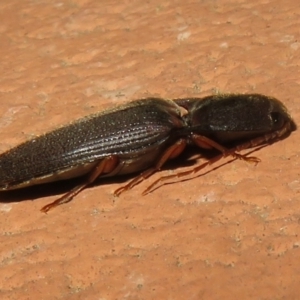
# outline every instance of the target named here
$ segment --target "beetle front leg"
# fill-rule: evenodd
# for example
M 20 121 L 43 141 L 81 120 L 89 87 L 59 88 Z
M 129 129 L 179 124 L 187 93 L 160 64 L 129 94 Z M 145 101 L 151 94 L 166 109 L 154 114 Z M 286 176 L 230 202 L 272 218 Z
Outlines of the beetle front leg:
M 70 202 L 73 198 L 75 196 L 79 193 L 85 188 L 89 185 L 93 183 L 98 177 L 104 174 L 113 173 L 117 169 L 119 169 L 119 160 L 117 156 L 109 156 L 100 161 L 94 169 L 90 172 L 85 180 L 82 184 L 76 186 L 67 193 L 58 199 L 51 203 L 45 206 L 40 210 L 45 213 L 46 213 L 50 210 L 59 205 Z
M 215 149 L 220 151 L 223 155 L 223 157 L 231 156 L 234 158 L 242 160 L 249 162 L 257 163 L 260 162 L 260 159 L 256 157 L 249 157 L 236 152 L 251 147 L 249 146 L 254 147 L 258 144 L 252 145 L 251 142 L 246 142 L 248 143 L 244 145 L 247 147 L 239 147 L 231 149 L 229 149 L 210 139 L 204 136 L 196 134 L 192 134 L 192 139 L 195 144 L 201 148 L 208 149 Z

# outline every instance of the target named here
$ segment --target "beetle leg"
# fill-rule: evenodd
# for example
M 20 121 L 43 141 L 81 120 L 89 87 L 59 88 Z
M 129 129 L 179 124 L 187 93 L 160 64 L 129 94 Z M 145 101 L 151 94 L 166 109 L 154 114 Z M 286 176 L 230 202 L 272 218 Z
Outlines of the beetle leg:
M 179 172 L 175 174 L 164 176 L 160 178 L 155 181 L 145 189 L 142 193 L 142 195 L 146 195 L 147 194 L 158 186 L 158 184 L 162 184 L 162 185 L 167 181 L 176 178 L 176 179 L 190 175 L 194 174 L 205 168 L 205 167 L 214 163 L 223 158 L 223 154 L 221 154 L 211 159 L 197 167 L 194 168 L 186 171 Z
M 180 178 L 194 174 L 195 174 L 206 167 L 215 163 L 225 157 L 233 155 L 234 159 L 232 160 L 239 159 L 239 155 L 235 157 L 235 151 L 237 151 L 237 147 L 233 147 L 235 148 L 229 149 L 226 152 L 216 156 L 210 159 L 206 162 L 192 169 L 185 171 L 179 172 L 175 174 L 164 176 L 160 178 L 155 181 L 143 191 L 142 195 L 146 195 L 147 194 L 152 190 L 156 188 L 160 183 L 163 184 L 167 181 L 176 178 Z M 241 159 L 252 162 L 256 163 L 260 161 L 258 158 L 254 157 L 248 157 L 244 154 Z M 267 145 L 262 146 L 263 147 Z
M 277 140 L 279 140 L 280 139 L 290 131 L 290 123 L 286 123 L 282 128 L 276 131 L 268 133 L 264 135 L 253 139 L 240 145 L 236 146 L 236 151 L 240 151 L 244 149 L 256 147 L 263 144 L 271 144 Z
M 220 151 L 223 155 L 225 157 L 230 155 L 231 156 L 237 159 L 239 159 L 247 161 L 257 163 L 261 161 L 258 158 L 254 157 L 248 157 L 244 155 L 238 153 L 236 152 L 245 149 L 245 148 L 236 148 L 229 150 L 229 149 L 210 139 L 204 136 L 196 134 L 193 134 L 192 137 L 193 142 L 198 146 L 202 148 L 209 149 L 213 148 Z M 249 142 L 247 142 L 248 147 L 245 147 L 247 148 L 252 147 L 253 147 L 250 140 Z
M 283 128 L 277 131 L 269 133 L 238 145 L 230 149 L 224 147 L 205 137 L 197 135 L 196 136 L 201 143 L 203 148 L 203 143 L 219 150 L 223 153 L 216 156 L 204 163 L 192 169 L 175 174 L 161 177 L 151 184 L 142 194 L 143 195 L 147 194 L 152 190 L 160 183 L 162 184 L 166 181 L 175 178 L 179 178 L 187 176 L 194 174 L 198 172 L 204 168 L 215 163 L 223 158 L 228 156 L 232 156 L 236 159 L 241 159 L 252 162 L 256 163 L 260 162 L 260 159 L 256 157 L 250 157 L 236 153 L 237 152 L 245 149 L 258 147 L 259 148 L 254 150 L 259 150 L 264 147 L 276 141 L 289 132 L 289 124 L 286 124 Z M 201 145 L 198 142 L 197 145 Z M 194 143 L 196 141 L 193 139 Z
M 234 153 L 234 158 L 237 153 L 234 152 L 250 148 L 254 148 L 259 146 L 264 147 L 275 142 L 275 141 L 279 140 L 290 131 L 291 124 L 290 123 L 286 123 L 282 128 L 276 131 L 272 132 L 266 134 L 250 140 L 238 145 L 234 148 L 225 152 L 225 157 L 229 155 L 233 155 L 231 154 Z M 250 161 L 256 163 L 260 162 L 259 158 L 253 157 L 246 157 L 246 161 Z M 244 159 L 244 157 L 241 158 Z
M 160 170 L 163 165 L 170 159 L 177 157 L 185 148 L 187 143 L 185 139 L 180 139 L 174 144 L 165 150 L 164 152 L 154 167 L 148 169 L 143 172 L 136 177 L 127 184 L 126 185 L 115 190 L 114 195 L 118 196 L 122 193 L 132 188 L 137 185 L 141 182 L 149 177 L 156 172 Z
M 119 160 L 117 156 L 109 156 L 100 161 L 96 166 L 88 175 L 85 181 L 81 184 L 76 186 L 67 193 L 58 199 L 42 208 L 41 211 L 45 213 L 57 206 L 68 202 L 72 200 L 74 196 L 75 196 L 85 188 L 89 185 L 93 183 L 99 176 L 103 174 L 114 173 L 115 169 L 120 169 L 118 168 L 119 164 Z

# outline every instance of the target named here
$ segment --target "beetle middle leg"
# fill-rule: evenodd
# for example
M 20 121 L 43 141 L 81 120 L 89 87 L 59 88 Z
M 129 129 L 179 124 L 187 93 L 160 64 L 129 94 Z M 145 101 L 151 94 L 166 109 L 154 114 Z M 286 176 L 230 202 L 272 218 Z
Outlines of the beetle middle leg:
M 127 184 L 126 185 L 115 190 L 114 195 L 118 196 L 125 191 L 126 191 L 132 188 L 136 185 L 138 184 L 149 177 L 156 172 L 160 170 L 163 165 L 170 159 L 177 157 L 178 155 L 182 153 L 186 146 L 187 142 L 185 139 L 180 139 L 174 144 L 168 148 L 167 148 L 154 167 L 148 169 L 143 172 L 132 180 Z
M 58 199 L 42 208 L 41 211 L 45 213 L 57 206 L 66 203 L 70 202 L 73 198 L 75 196 L 79 193 L 85 188 L 89 185 L 93 183 L 100 175 L 107 174 L 115 173 L 116 172 L 114 171 L 119 169 L 119 160 L 117 156 L 109 156 L 100 161 L 88 175 L 86 179 L 83 183 L 76 186 L 67 193 Z

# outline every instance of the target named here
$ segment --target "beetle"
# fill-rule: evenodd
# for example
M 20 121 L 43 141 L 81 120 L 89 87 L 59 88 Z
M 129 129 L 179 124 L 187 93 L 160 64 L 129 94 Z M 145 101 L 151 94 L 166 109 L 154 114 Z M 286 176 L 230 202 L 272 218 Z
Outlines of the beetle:
M 255 157 L 250 157 L 237 153 L 244 149 L 268 144 L 283 138 L 295 130 L 296 126 L 286 108 L 281 102 L 274 98 L 258 94 L 227 94 L 223 95 L 215 95 L 202 98 L 188 98 L 169 100 L 158 98 L 141 99 L 85 117 L 67 125 L 23 143 L 0 155 L 0 190 L 5 191 L 40 184 L 82 176 L 82 182 L 57 200 L 43 207 L 41 211 L 46 212 L 58 205 L 69 202 L 76 195 L 87 186 L 93 183 L 97 178 L 134 173 L 144 171 L 124 186 L 116 190 L 114 194 L 118 196 L 162 168 L 167 161 L 176 157 L 182 153 L 188 144 L 194 144 L 204 149 L 215 149 L 221 152 L 219 156 L 207 162 L 204 166 L 210 164 L 224 156 L 232 156 L 236 158 L 258 163 L 259 159 Z M 192 172 L 200 170 L 204 165 L 195 168 Z M 152 185 L 144 192 L 149 192 Z

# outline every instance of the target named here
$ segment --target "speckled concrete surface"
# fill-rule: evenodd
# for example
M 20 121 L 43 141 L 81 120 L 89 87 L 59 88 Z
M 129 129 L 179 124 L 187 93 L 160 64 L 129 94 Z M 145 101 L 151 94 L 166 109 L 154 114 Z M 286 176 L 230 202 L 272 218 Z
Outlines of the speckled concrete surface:
M 68 204 L 59 207 L 45 215 L 38 209 L 57 198 L 55 186 L 47 195 L 35 196 L 41 188 L 28 192 L 19 192 L 28 200 L 0 203 L 0 299 L 278 299 L 298 299 L 300 276 L 300 228 L 300 199 L 298 130 L 288 138 L 256 153 L 262 161 L 257 167 L 238 160 L 200 178 L 161 187 L 149 195 L 141 196 L 142 192 L 159 174 L 116 199 L 112 192 L 123 183 L 112 181 L 87 189 Z M 4 151 L 27 139 L 109 106 L 148 96 L 175 98 L 192 96 L 199 97 L 218 92 L 255 92 L 275 96 L 286 104 L 295 120 L 300 124 L 300 35 L 300 6 L 294 0 L 234 1 L 104 1 L 88 0 L 58 1 L 0 0 L 0 151 Z

